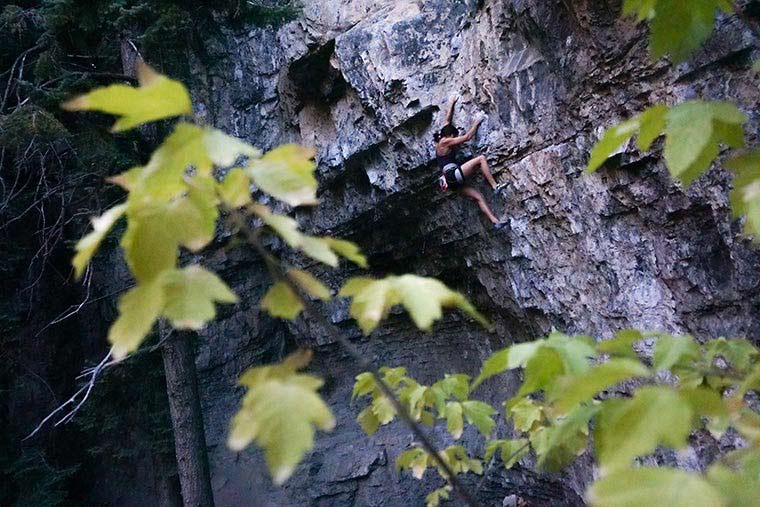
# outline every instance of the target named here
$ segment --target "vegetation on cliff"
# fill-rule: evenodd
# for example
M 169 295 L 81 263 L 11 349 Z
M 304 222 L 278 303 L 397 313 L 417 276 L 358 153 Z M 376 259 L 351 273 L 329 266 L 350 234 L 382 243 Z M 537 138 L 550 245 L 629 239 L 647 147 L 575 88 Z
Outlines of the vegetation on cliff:
M 461 483 L 458 474 L 482 474 L 499 460 L 509 468 L 533 451 L 538 468 L 557 472 L 593 445 L 600 473 L 585 495 L 590 504 L 602 506 L 713 506 L 746 505 L 760 494 L 760 420 L 753 402 L 760 385 L 760 351 L 746 340 L 717 338 L 701 343 L 691 337 L 628 329 L 605 341 L 554 333 L 544 339 L 513 345 L 490 355 L 475 378 L 452 373 L 428 387 L 409 377 L 404 367 L 377 367 L 358 353 L 311 301 L 332 299 L 332 291 L 306 267 L 288 265 L 270 251 L 266 237 L 299 252 L 305 261 L 337 266 L 341 257 L 362 268 L 368 264 L 357 245 L 334 237 L 304 234 L 296 220 L 261 203 L 273 198 L 292 208 L 317 204 L 314 152 L 296 145 L 281 146 L 262 154 L 250 144 L 195 121 L 189 94 L 183 85 L 138 63 L 138 87 L 122 84 L 100 87 L 63 104 L 68 111 L 99 111 L 118 117 L 112 131 L 127 131 L 158 121 L 170 131 L 148 160 L 109 178 L 128 194 L 93 221 L 93 230 L 78 242 L 73 264 L 77 277 L 88 274 L 88 264 L 102 243 L 116 234 L 135 285 L 119 299 L 119 315 L 107 335 L 112 348 L 103 365 L 160 346 L 147 343 L 156 322 L 181 330 L 198 330 L 215 318 L 218 304 L 237 302 L 237 297 L 221 278 L 182 252 L 200 253 L 223 227 L 262 257 L 274 280 L 259 305 L 273 316 L 292 320 L 304 313 L 327 330 L 365 372 L 357 377 L 353 397 L 369 400 L 356 419 L 368 435 L 399 418 L 412 430 L 417 444 L 396 457 L 397 468 L 421 479 L 429 467 L 437 470 L 444 484 L 427 497 L 428 506 L 435 507 L 456 493 L 468 504 L 476 505 L 476 494 Z M 314 443 L 315 430 L 332 431 L 336 420 L 318 392 L 324 380 L 302 371 L 308 366 L 312 352 L 300 349 L 279 363 L 250 368 L 238 381 L 247 389 L 239 412 L 232 418 L 228 444 L 235 451 L 254 443 L 263 449 L 273 480 L 279 484 L 287 480 Z M 590 156 L 588 169 L 593 172 L 635 135 L 642 152 L 652 148 L 659 137 L 664 136 L 664 159 L 672 175 L 688 185 L 719 160 L 722 148 L 743 149 L 745 114 L 732 104 L 693 100 L 673 106 L 655 105 L 631 119 L 608 129 Z M 337 296 L 350 299 L 349 313 L 367 336 L 396 308 L 403 307 L 419 329 L 429 330 L 447 307 L 456 307 L 487 327 L 489 322 L 462 295 L 436 280 L 408 274 L 382 278 L 352 277 L 343 286 Z M 685 58 L 709 36 L 718 10 L 731 11 L 730 3 L 720 0 L 701 3 L 699 8 L 680 0 L 625 0 L 623 12 L 651 22 L 652 56 L 670 55 L 676 62 Z M 653 454 L 660 446 L 683 449 L 694 430 L 718 437 L 732 430 L 746 445 L 718 458 L 705 473 L 637 465 L 639 459 Z M 735 153 L 725 165 L 736 173 L 732 205 L 737 216 L 746 216 L 746 232 L 757 234 L 760 179 L 757 151 Z M 523 382 L 516 395 L 497 406 L 470 397 L 482 383 L 515 368 L 523 370 Z M 176 443 L 184 501 L 205 506 L 211 501 L 208 472 L 183 474 L 186 464 L 180 443 Z M 459 444 L 440 449 L 421 426 L 442 424 L 456 441 L 470 425 L 484 438 L 482 453 Z M 171 405 L 176 441 L 184 440 L 181 428 L 194 433 L 194 459 L 205 452 L 202 428 L 182 426 L 183 413 Z M 515 431 L 495 435 L 500 413 Z M 39 126 L 47 132 L 59 131 L 54 117 L 46 117 Z M 198 411 L 197 393 L 189 392 L 190 402 Z M 163 121 L 182 116 L 172 127 Z M 178 394 L 170 382 L 169 398 Z

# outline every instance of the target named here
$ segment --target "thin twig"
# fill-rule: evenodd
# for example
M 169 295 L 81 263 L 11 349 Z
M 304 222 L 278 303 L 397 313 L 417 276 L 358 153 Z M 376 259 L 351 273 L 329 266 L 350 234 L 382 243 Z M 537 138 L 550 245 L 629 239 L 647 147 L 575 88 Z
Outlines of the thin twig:
M 394 407 L 397 413 L 410 429 L 430 456 L 444 472 L 447 480 L 468 506 L 474 507 L 478 505 L 473 496 L 466 490 L 449 465 L 440 455 L 436 448 L 417 422 L 413 420 L 405 408 L 398 400 L 392 390 L 382 378 L 376 367 L 347 339 L 320 313 L 303 293 L 301 287 L 292 280 L 283 267 L 266 249 L 260 241 L 257 234 L 247 225 L 247 217 L 237 210 L 229 210 L 231 219 L 238 230 L 244 235 L 246 240 L 263 259 L 273 278 L 286 284 L 298 297 L 304 309 L 304 313 L 312 317 L 322 328 L 328 332 L 332 340 L 340 344 L 358 364 L 362 370 L 370 372 L 374 380 Z
M 23 441 L 28 440 L 40 431 L 46 423 L 67 406 L 75 404 L 73 408 L 53 425 L 58 426 L 72 420 L 73 418 L 89 397 L 99 374 L 102 372 L 112 355 L 112 350 L 109 351 L 96 367 L 93 368 L 89 374 L 90 378 L 88 382 L 77 391 L 66 401 L 60 405 L 43 419 L 31 433 L 21 440 Z

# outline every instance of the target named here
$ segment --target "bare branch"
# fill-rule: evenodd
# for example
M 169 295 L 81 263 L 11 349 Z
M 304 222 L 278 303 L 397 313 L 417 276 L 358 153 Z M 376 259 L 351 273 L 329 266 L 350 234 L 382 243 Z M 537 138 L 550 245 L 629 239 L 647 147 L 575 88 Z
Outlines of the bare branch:
M 70 398 L 60 405 L 44 418 L 31 433 L 21 440 L 26 441 L 35 435 L 44 427 L 47 422 L 53 418 L 67 407 L 72 406 L 74 407 L 53 425 L 58 426 L 63 423 L 70 422 L 89 397 L 99 374 L 102 372 L 112 355 L 112 350 L 111 349 L 96 367 L 89 373 L 90 378 L 88 382 L 72 395 Z

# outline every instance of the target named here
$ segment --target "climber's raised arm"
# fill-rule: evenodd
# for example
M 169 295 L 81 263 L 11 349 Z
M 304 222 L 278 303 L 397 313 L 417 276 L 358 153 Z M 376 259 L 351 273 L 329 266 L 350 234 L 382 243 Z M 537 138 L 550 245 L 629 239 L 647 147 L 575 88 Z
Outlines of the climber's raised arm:
M 453 120 L 453 117 L 455 105 L 458 99 L 456 96 L 452 97 L 449 103 L 446 117 L 444 122 L 443 125 L 451 124 Z
M 446 145 L 447 147 L 456 146 L 468 141 L 472 139 L 477 131 L 483 119 L 479 117 L 473 124 L 471 128 L 462 136 L 447 138 L 442 138 L 441 143 Z

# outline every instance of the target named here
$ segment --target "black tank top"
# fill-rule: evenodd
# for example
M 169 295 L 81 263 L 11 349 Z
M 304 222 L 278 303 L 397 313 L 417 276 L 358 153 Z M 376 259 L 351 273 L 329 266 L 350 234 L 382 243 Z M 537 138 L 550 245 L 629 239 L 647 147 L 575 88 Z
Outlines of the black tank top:
M 451 164 L 457 164 L 456 160 L 455 151 L 453 148 L 448 154 L 444 155 L 439 155 L 436 153 L 437 160 L 439 168 L 443 169 L 446 165 Z

